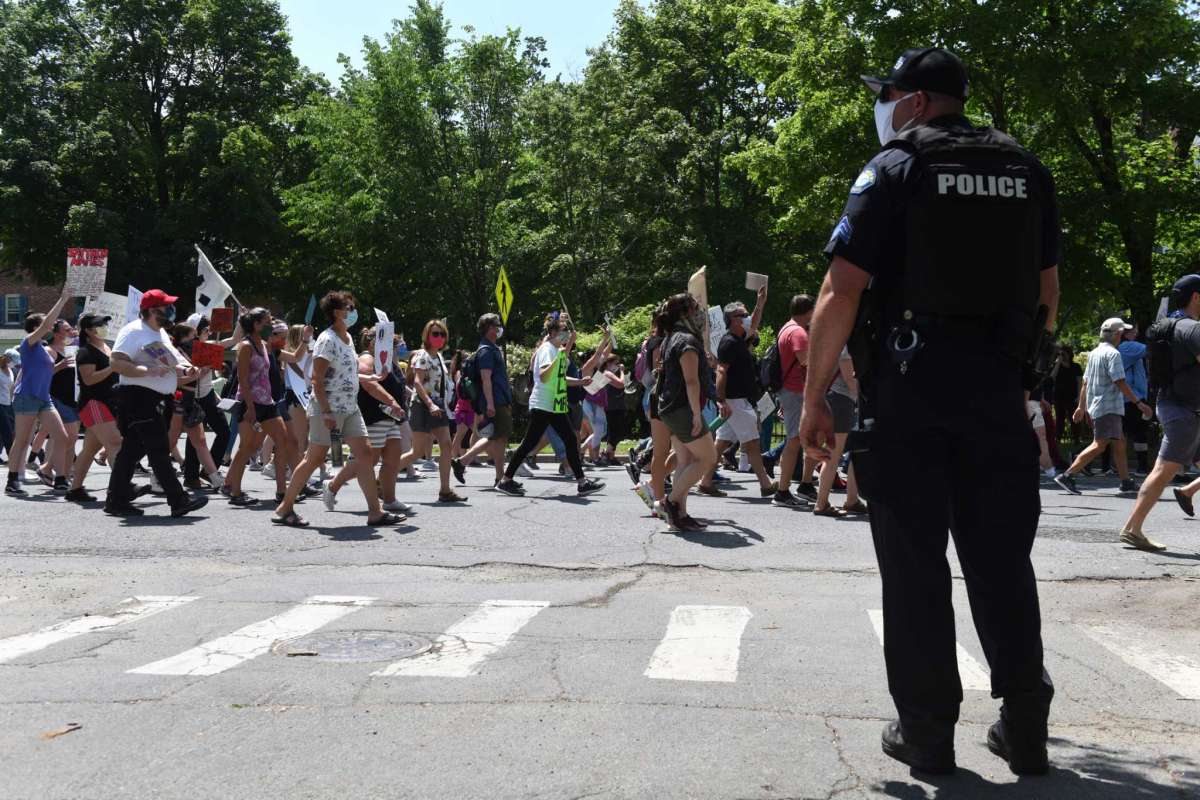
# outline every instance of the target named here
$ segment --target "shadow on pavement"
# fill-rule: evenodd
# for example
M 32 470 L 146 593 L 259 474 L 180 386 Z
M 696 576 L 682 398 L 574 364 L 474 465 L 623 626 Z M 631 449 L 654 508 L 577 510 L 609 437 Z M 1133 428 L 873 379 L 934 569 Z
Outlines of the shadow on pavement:
M 994 784 L 973 771 L 961 768 L 952 776 L 931 776 L 911 772 L 914 778 L 929 786 L 887 780 L 873 789 L 885 796 L 909 800 L 935 800 L 1007 798 L 1026 800 L 1125 800 L 1195 797 L 1200 790 L 1200 763 L 1177 756 L 1170 760 L 1173 782 L 1169 784 L 1155 782 L 1143 773 L 1148 769 L 1163 769 L 1164 765 L 1133 758 L 1129 754 L 1096 746 L 1081 746 L 1075 743 L 1052 738 L 1050 744 L 1081 750 L 1082 754 L 1071 757 L 1056 756 L 1051 749 L 1051 769 L 1047 776 L 1018 778 L 1015 783 Z

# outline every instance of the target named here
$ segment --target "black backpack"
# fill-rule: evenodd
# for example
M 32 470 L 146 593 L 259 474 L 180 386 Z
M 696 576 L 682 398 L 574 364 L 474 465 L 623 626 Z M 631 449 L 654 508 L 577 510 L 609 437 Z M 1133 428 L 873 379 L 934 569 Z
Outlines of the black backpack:
M 464 360 L 461 366 L 459 385 L 460 392 L 468 399 L 473 410 L 477 413 L 483 413 L 486 409 L 486 396 L 482 390 L 482 376 L 478 361 L 479 350 L 477 350 Z
M 794 355 L 792 364 L 786 372 L 782 369 L 778 339 L 768 349 L 759 363 L 759 386 L 773 394 L 777 394 L 782 388 L 787 376 L 798 363 Z
M 1173 317 L 1165 317 L 1151 324 L 1146 331 L 1150 360 L 1149 367 L 1149 379 L 1152 386 L 1160 392 L 1165 392 L 1170 388 L 1175 376 L 1172 346 L 1175 328 L 1180 319 Z

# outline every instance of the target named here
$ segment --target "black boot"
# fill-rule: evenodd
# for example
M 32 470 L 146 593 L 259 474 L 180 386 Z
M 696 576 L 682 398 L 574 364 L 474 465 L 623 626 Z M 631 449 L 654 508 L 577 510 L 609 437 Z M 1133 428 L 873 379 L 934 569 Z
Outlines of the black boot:
M 956 771 L 955 757 L 952 739 L 944 744 L 933 746 L 919 746 L 905 740 L 900 723 L 895 720 L 885 726 L 882 736 L 882 750 L 886 755 L 919 771 L 931 774 L 950 774 Z
M 1007 762 L 1015 775 L 1045 775 L 1048 771 L 1048 759 L 1046 739 L 1033 736 L 1025 737 L 1015 735 L 1002 718 L 989 728 L 987 736 L 987 745 L 990 751 Z

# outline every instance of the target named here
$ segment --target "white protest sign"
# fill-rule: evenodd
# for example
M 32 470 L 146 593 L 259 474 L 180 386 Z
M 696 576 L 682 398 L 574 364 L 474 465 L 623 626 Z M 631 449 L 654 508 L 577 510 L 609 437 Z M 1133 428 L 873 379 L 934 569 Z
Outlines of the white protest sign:
M 389 316 L 384 312 L 377 308 L 373 308 L 378 322 L 382 323 L 386 323 L 390 322 Z
M 74 296 L 89 298 L 98 296 L 104 292 L 108 257 L 108 249 L 80 248 L 67 248 L 66 278 L 65 287 L 73 290 Z
M 138 319 L 140 314 L 140 304 L 144 293 L 132 286 L 129 286 L 126 300 L 125 313 L 125 319 L 126 323 Z
M 715 354 L 718 350 L 719 344 L 727 329 L 725 324 L 723 311 L 720 306 L 713 306 L 708 309 L 709 344 L 711 352 Z
M 394 322 L 379 322 L 375 328 L 375 343 L 374 350 L 376 374 L 381 376 L 387 374 L 391 368 L 392 360 L 394 333 Z
M 595 395 L 609 384 L 610 380 L 604 372 L 597 372 L 589 383 L 585 387 L 585 391 L 590 395 Z
M 195 307 L 197 312 L 211 319 L 213 310 L 219 307 L 223 307 L 227 299 L 233 295 L 233 290 L 215 269 L 205 254 L 198 246 L 194 245 L 198 255 L 197 280 L 197 286 L 195 296 Z
M 126 308 L 128 297 L 114 293 L 104 292 L 96 297 L 89 297 L 85 303 L 84 312 L 111 317 L 108 327 L 110 337 L 115 339 L 117 332 L 126 324 Z
M 756 292 L 761 288 L 767 287 L 768 283 L 768 275 L 751 272 L 746 272 L 746 289 L 751 291 Z

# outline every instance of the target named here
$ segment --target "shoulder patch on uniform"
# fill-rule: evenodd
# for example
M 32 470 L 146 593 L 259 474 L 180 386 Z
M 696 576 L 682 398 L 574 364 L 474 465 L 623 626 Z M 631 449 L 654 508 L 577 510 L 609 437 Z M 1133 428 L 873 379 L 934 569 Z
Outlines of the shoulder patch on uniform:
M 853 234 L 853 227 L 848 216 L 843 216 L 839 221 L 834 230 L 830 238 L 831 241 L 838 240 L 844 244 L 848 244 Z
M 860 195 L 869 189 L 875 184 L 877 176 L 875 168 L 871 166 L 867 166 L 860 174 L 853 185 L 850 191 L 850 195 Z

